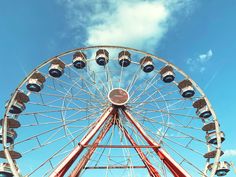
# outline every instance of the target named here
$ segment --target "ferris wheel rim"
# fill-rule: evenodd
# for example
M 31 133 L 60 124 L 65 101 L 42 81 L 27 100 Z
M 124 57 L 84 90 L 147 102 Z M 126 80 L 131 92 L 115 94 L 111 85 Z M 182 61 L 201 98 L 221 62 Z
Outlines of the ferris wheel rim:
M 90 49 L 105 48 L 109 49 L 110 48 L 119 49 L 123 49 L 132 51 L 149 56 L 171 66 L 181 74 L 187 79 L 191 81 L 194 87 L 201 95 L 206 101 L 209 108 L 212 113 L 212 116 L 216 127 L 215 128 L 217 134 L 221 133 L 217 117 L 214 110 L 211 105 L 211 104 L 202 89 L 198 86 L 196 82 L 189 77 L 185 72 L 173 64 L 162 58 L 160 58 L 154 55 L 141 50 L 136 49 L 128 47 L 121 46 L 101 45 L 97 45 L 99 46 L 94 46 L 78 48 L 73 49 L 52 57 L 39 65 L 28 74 L 28 76 L 23 79 L 17 87 L 11 97 L 7 105 L 3 120 L 3 127 L 2 129 L 3 135 L 6 135 L 7 129 L 7 113 L 8 113 L 10 109 L 10 105 L 12 104 L 17 92 L 27 81 L 32 75 L 34 73 L 41 68 L 45 66 L 50 63 L 53 59 L 62 57 L 75 52 L 78 51 L 85 51 Z M 221 151 L 221 143 L 220 138 L 218 135 L 217 138 L 218 143 L 216 149 L 216 154 L 213 168 L 213 172 L 217 170 L 217 164 L 219 160 Z M 6 136 L 3 136 L 3 145 L 7 160 L 9 161 L 12 167 L 14 163 L 11 158 L 9 152 L 6 141 Z M 212 172 L 211 176 L 215 176 Z

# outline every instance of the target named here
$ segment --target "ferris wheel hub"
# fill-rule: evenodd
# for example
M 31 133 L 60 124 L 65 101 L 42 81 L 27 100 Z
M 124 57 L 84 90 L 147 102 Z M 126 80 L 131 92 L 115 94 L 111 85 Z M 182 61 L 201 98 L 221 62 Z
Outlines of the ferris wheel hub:
M 109 101 L 114 105 L 121 106 L 126 104 L 129 100 L 129 95 L 127 91 L 121 88 L 117 88 L 113 89 L 109 92 L 108 97 Z

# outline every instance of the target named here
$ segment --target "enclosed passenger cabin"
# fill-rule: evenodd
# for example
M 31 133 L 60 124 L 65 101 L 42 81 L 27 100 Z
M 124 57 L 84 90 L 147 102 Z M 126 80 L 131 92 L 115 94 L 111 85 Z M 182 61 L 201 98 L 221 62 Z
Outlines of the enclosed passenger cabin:
M 121 51 L 118 55 L 118 59 L 120 66 L 125 67 L 129 66 L 131 62 L 131 55 L 128 51 L 124 50 L 125 51 Z
M 147 56 L 143 57 L 140 61 L 140 63 L 141 67 L 144 72 L 148 73 L 154 70 L 154 67 L 153 60 L 150 56 Z
M 227 174 L 230 170 L 230 164 L 228 162 L 224 161 L 220 162 L 218 162 L 218 165 L 215 175 L 220 176 L 226 176 Z M 214 163 L 213 165 L 213 163 L 209 165 L 208 166 L 208 170 L 211 171 L 212 171 Z
M 12 172 L 9 164 L 7 163 L 1 163 L 0 166 L 0 177 L 13 177 L 13 173 Z
M 203 132 L 204 131 L 206 131 L 206 132 L 215 130 L 215 123 L 214 122 L 210 122 L 206 124 L 202 127 Z
M 57 78 L 61 77 L 64 72 L 65 64 L 65 63 L 60 60 L 61 59 L 56 58 L 52 60 L 51 65 L 49 68 L 49 72 L 50 76 Z
M 206 138 L 207 142 L 210 144 L 218 145 L 217 144 L 217 136 L 216 131 L 211 132 L 207 133 Z M 221 131 L 220 134 L 221 144 L 225 139 L 225 137 L 224 132 Z
M 179 90 L 180 88 L 180 94 L 185 98 L 190 98 L 194 96 L 195 92 L 195 91 L 192 84 L 190 80 L 185 80 L 181 81 L 178 85 Z
M 25 104 L 26 103 L 29 101 L 29 97 L 24 93 L 20 91 L 18 91 L 14 100 L 10 108 L 9 112 L 13 114 L 19 114 L 24 111 L 26 107 Z
M 86 65 L 87 61 L 87 57 L 86 54 L 85 54 L 82 52 L 75 52 L 73 56 L 73 66 L 78 69 L 83 69 Z
M 215 150 L 208 152 L 205 154 L 204 153 L 204 158 L 215 158 L 217 153 L 217 151 Z M 224 153 L 222 150 L 220 153 L 220 155 L 221 157 Z
M 35 92 L 39 92 L 43 89 L 43 85 L 46 80 L 44 76 L 40 73 L 39 72 L 35 72 L 35 74 L 34 72 L 28 81 L 27 85 L 26 86 L 29 91 Z
M 206 119 L 204 118 L 209 118 L 212 114 L 208 106 L 207 105 L 207 104 L 204 98 L 203 98 L 201 99 L 200 99 L 196 101 L 193 103 L 193 107 L 197 109 L 196 112 L 197 115 L 201 118 Z
M 9 153 L 12 159 L 18 159 L 22 157 L 22 155 L 20 153 L 13 150 L 9 150 Z M 6 159 L 6 157 L 4 151 L 2 151 L 4 150 L 0 151 L 0 158 L 2 158 Z
M 6 142 L 9 143 L 11 143 L 12 144 L 16 138 L 17 137 L 17 133 L 12 129 L 10 127 L 7 131 L 7 138 Z M 3 138 L 2 129 L 0 129 L 0 141 L 1 145 L 3 142 Z
M 7 119 L 7 126 L 10 128 L 19 128 L 21 125 L 19 121 L 14 118 L 7 117 L 6 121 Z M 3 125 L 3 119 L 0 120 L 0 125 Z
M 172 67 L 168 65 L 164 67 L 160 70 L 160 72 L 162 80 L 166 83 L 170 83 L 170 82 L 174 81 L 175 77 L 175 75 Z
M 99 49 L 96 53 L 96 60 L 97 64 L 101 66 L 105 66 L 109 61 L 109 52 L 107 50 L 103 49 Z

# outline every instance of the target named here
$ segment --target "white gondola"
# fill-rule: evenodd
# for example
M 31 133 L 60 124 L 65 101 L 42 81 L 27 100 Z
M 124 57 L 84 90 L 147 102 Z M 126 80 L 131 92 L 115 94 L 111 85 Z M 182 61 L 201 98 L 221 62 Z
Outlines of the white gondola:
M 53 77 L 57 78 L 61 77 L 64 72 L 65 64 L 65 63 L 60 60 L 61 59 L 56 58 L 52 60 L 51 65 L 49 69 L 49 74 Z
M 204 158 L 215 158 L 217 154 L 217 150 L 212 150 L 214 151 L 207 152 L 205 155 L 204 153 Z M 222 150 L 220 153 L 220 155 L 221 157 L 224 153 Z
M 7 163 L 1 163 L 0 166 L 0 177 L 13 177 L 13 175 L 9 164 Z
M 178 85 L 178 86 L 180 90 L 180 94 L 185 98 L 190 98 L 194 96 L 195 92 L 195 91 L 191 82 L 192 81 L 186 80 L 181 81 Z
M 206 138 L 207 142 L 210 144 L 218 145 L 217 144 L 217 138 L 216 131 L 212 131 L 214 132 L 207 133 Z M 221 131 L 220 134 L 221 144 L 225 139 L 225 137 L 224 132 Z
M 198 100 L 193 103 L 193 107 L 197 109 L 196 113 L 199 117 L 204 119 L 209 118 L 212 114 L 208 106 L 207 105 L 206 101 L 204 100 L 206 99 L 201 98 L 203 99 L 200 99 Z
M 170 83 L 170 82 L 174 81 L 175 77 L 175 74 L 172 67 L 170 66 L 167 66 L 163 67 L 160 71 L 160 72 L 162 80 L 166 83 Z
M 118 59 L 120 66 L 125 67 L 129 66 L 131 62 L 131 54 L 127 51 L 123 50 L 125 51 L 121 51 L 118 56 Z
M 204 131 L 211 131 L 215 130 L 215 123 L 214 122 L 210 122 L 206 124 L 202 127 L 203 132 Z
M 25 104 L 22 102 L 17 101 L 19 100 L 14 100 L 12 105 L 9 111 L 10 113 L 15 114 L 19 114 L 25 110 L 26 108 Z
M 147 56 L 145 57 L 140 60 L 140 64 L 143 71 L 147 73 L 148 73 L 154 70 L 154 66 L 152 58 L 149 56 Z
M 98 65 L 105 66 L 109 61 L 109 52 L 107 50 L 103 49 L 99 49 L 96 53 L 96 61 Z
M 82 52 L 75 52 L 73 56 L 73 66 L 78 69 L 82 69 L 86 66 L 87 62 L 87 56 Z
M 226 176 L 227 174 L 230 170 L 230 165 L 229 163 L 225 161 L 220 161 L 222 162 L 218 162 L 218 165 L 215 175 L 220 176 Z M 211 171 L 212 171 L 213 165 L 215 164 L 211 163 L 213 164 L 208 165 L 208 170 Z
M 33 74 L 32 75 L 28 81 L 27 85 L 26 86 L 29 91 L 35 92 L 39 92 L 43 89 L 43 85 L 46 80 L 44 76 L 40 73 L 38 72 L 36 72 Z
M 12 144 L 16 138 L 17 136 L 17 134 L 14 130 L 10 128 L 10 129 L 7 130 L 7 137 L 6 142 Z M 2 145 L 3 142 L 2 129 L 0 129 L 0 142 Z
M 9 150 L 9 153 L 12 159 L 20 159 L 22 156 L 20 153 L 13 150 Z M 2 158 L 6 159 L 5 153 L 3 149 L 1 152 L 0 150 L 0 158 Z
M 7 120 L 7 126 L 10 128 L 19 128 L 21 125 L 19 121 L 15 118 L 13 118 L 7 117 L 6 122 Z M 1 119 L 0 121 L 0 125 L 3 125 L 3 120 L 5 119 Z
M 26 109 L 25 102 L 26 104 L 29 100 L 29 97 L 24 93 L 20 91 L 18 91 L 14 100 L 10 108 L 9 112 L 13 114 L 19 114 L 25 110 Z

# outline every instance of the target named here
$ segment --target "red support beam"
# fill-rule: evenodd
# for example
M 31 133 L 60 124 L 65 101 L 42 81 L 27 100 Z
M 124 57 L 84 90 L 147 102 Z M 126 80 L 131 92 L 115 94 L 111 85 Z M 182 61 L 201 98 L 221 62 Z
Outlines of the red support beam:
M 97 148 L 158 148 L 161 146 L 157 146 L 143 145 L 139 145 L 135 146 L 131 145 L 98 145 Z M 91 145 L 87 145 L 83 147 L 91 147 L 94 145 L 89 144 Z
M 159 146 L 159 148 L 153 148 L 153 149 L 159 157 L 171 172 L 174 176 L 175 177 L 191 177 L 172 157 L 166 152 L 162 149 L 161 149 L 159 144 L 157 143 L 147 134 L 146 133 L 142 127 L 139 123 L 131 114 L 126 108 L 127 107 L 123 107 L 122 110 L 123 113 L 126 117 L 136 128 L 143 137 L 147 142 L 150 146 Z
M 96 139 L 91 147 L 81 160 L 75 168 L 71 174 L 70 177 L 78 177 L 90 159 L 96 149 L 98 145 L 102 140 L 110 129 L 112 127 L 114 119 L 111 119 L 108 123 L 100 133 Z
M 134 140 L 129 134 L 127 130 L 118 122 L 117 123 L 118 126 L 125 135 L 126 137 L 132 145 L 138 154 L 139 156 L 142 160 L 144 164 L 148 170 L 151 177 L 161 177 L 157 170 L 156 170 L 146 156 L 142 151 L 140 148 L 136 147 L 137 146 L 138 146 Z
M 94 124 L 94 125 L 90 130 L 82 139 L 78 146 L 63 160 L 61 162 L 58 166 L 52 173 L 49 177 L 63 177 L 68 170 L 81 153 L 84 149 L 84 145 L 85 147 L 95 135 L 104 123 L 112 113 L 113 115 L 114 109 L 113 107 L 109 107 L 109 108 L 105 110 L 105 111 L 100 117 Z
M 135 169 L 148 168 L 145 166 L 130 166 L 125 165 L 121 166 L 97 166 L 85 167 L 85 169 L 126 169 L 130 168 Z

